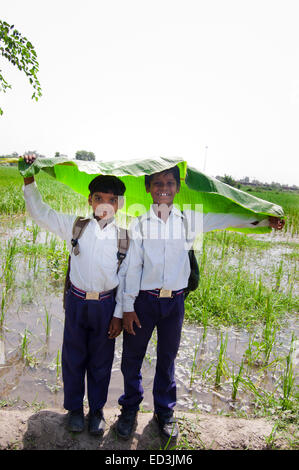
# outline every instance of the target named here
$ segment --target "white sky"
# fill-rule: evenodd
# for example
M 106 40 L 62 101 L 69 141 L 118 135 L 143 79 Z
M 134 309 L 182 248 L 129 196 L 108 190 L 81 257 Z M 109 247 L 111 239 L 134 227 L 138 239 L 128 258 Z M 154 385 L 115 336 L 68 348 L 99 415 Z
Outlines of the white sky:
M 2 0 L 0 4 L 0 18 L 14 26 L 35 45 L 40 66 L 39 78 L 44 94 L 37 103 L 31 100 L 32 90 L 26 76 L 0 57 L 0 69 L 13 88 L 0 96 L 0 105 L 5 112 L 0 121 L 0 154 L 35 150 L 47 156 L 53 156 L 58 151 L 73 158 L 77 150 L 94 151 L 98 160 L 154 157 L 159 155 L 183 157 L 192 165 L 212 176 L 228 174 L 236 178 L 247 176 L 264 181 L 299 185 L 299 30 L 298 26 L 299 4 L 297 0 L 71 0 Z

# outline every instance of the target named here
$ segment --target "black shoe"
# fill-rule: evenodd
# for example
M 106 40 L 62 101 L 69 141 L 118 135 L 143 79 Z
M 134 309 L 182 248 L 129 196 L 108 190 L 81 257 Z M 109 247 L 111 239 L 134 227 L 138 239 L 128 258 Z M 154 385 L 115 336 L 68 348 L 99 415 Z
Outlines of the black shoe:
M 102 436 L 104 433 L 106 424 L 104 418 L 102 409 L 100 409 L 93 412 L 89 411 L 89 416 L 88 429 L 90 434 L 98 436 Z
M 158 412 L 160 413 L 155 413 L 155 415 L 154 416 L 158 424 L 160 432 L 163 437 L 174 439 L 177 439 L 179 432 L 176 420 L 173 416 L 173 412 Z
M 135 424 L 138 411 L 134 410 L 126 410 L 122 409 L 116 427 L 116 431 L 118 436 L 125 440 L 129 439 L 132 433 Z
M 69 411 L 67 421 L 67 429 L 72 432 L 82 432 L 84 429 L 84 416 L 83 409 L 79 408 L 81 409 L 75 410 L 73 410 Z

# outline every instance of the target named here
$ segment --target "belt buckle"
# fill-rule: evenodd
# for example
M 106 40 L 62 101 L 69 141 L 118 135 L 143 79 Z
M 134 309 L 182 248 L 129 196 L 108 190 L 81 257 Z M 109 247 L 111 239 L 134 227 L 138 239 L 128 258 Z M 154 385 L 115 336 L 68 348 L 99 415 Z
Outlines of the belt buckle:
M 159 298 L 171 298 L 172 296 L 172 290 L 160 289 L 159 296 Z
M 99 300 L 99 293 L 97 292 L 86 292 L 86 300 Z

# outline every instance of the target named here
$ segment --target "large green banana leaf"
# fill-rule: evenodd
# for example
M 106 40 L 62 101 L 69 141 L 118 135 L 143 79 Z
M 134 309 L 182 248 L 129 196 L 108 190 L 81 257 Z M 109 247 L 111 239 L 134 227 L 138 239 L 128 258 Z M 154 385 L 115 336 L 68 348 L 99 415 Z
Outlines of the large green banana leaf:
M 169 158 L 161 157 L 149 159 L 122 161 L 90 161 L 72 160 L 62 157 L 37 159 L 32 165 L 26 164 L 21 157 L 18 162 L 19 171 L 23 177 L 35 175 L 40 171 L 44 171 L 57 180 L 67 185 L 80 194 L 88 196 L 88 186 L 91 180 L 98 174 L 114 175 L 119 177 L 126 184 L 126 199 L 125 210 L 128 215 L 135 216 L 148 210 L 152 201 L 150 195 L 145 191 L 144 176 L 165 170 L 175 165 L 179 166 L 181 179 L 181 190 L 176 196 L 174 202 L 182 209 L 188 205 L 191 209 L 205 212 L 232 213 L 250 217 L 255 216 L 258 221 L 270 215 L 278 217 L 284 217 L 283 209 L 279 206 L 270 202 L 257 198 L 250 194 L 230 186 L 204 174 L 196 169 L 189 166 L 187 162 L 179 158 Z M 254 227 L 249 229 L 233 229 L 249 233 L 261 233 L 271 231 L 268 227 Z

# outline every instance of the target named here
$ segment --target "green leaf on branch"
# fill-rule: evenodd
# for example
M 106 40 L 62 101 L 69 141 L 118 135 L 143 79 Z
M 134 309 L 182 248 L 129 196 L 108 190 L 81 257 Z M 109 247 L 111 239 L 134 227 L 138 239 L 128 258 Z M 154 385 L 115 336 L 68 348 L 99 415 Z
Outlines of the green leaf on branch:
M 37 77 L 37 73 L 39 69 L 39 65 L 36 59 L 37 55 L 33 45 L 27 38 L 22 36 L 15 28 L 14 25 L 9 25 L 7 22 L 0 20 L 0 55 L 9 61 L 13 65 L 17 66 L 20 71 L 23 71 L 28 78 L 29 82 L 36 91 L 32 94 L 32 99 L 38 101 L 38 97 L 42 96 L 42 91 Z M 0 91 L 5 92 L 7 88 L 11 88 L 11 84 L 10 86 L 0 73 Z M 0 117 L 4 111 L 0 108 Z

